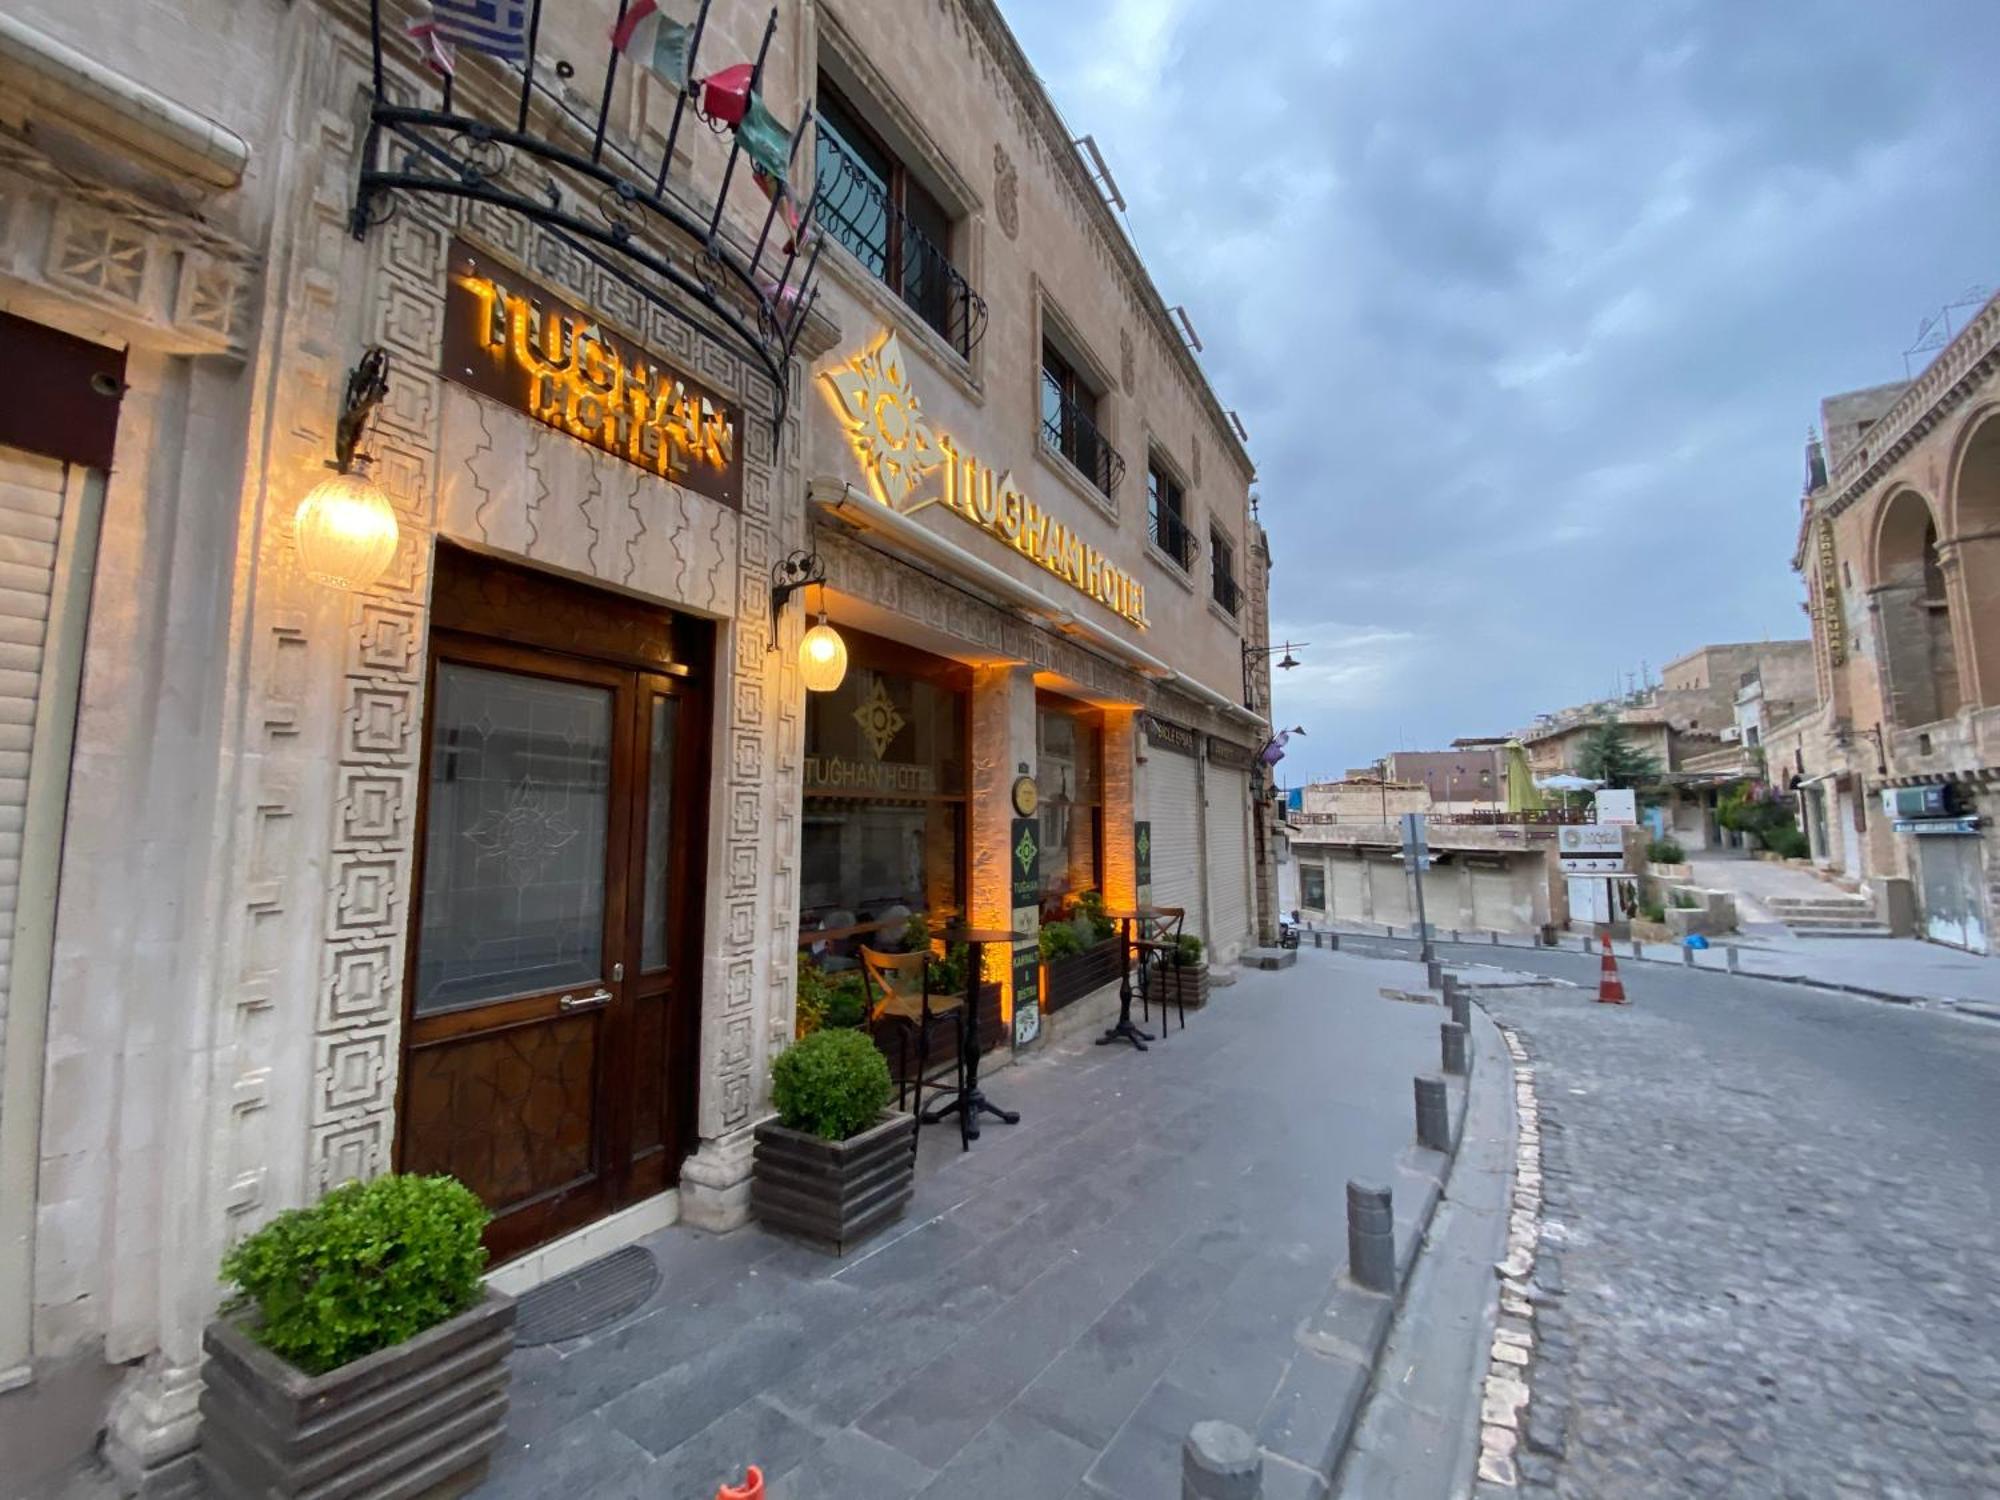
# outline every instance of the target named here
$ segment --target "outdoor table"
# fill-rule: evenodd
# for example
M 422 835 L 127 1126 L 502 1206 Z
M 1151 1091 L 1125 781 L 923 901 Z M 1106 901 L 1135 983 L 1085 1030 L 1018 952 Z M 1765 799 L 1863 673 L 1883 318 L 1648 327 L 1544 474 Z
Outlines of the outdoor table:
M 1132 997 L 1131 966 L 1133 948 L 1132 931 L 1135 921 L 1152 918 L 1161 914 L 1159 908 L 1148 906 L 1107 912 L 1107 916 L 1120 923 L 1121 972 L 1119 1020 L 1097 1040 L 1097 1045 L 1106 1045 L 1121 1040 L 1128 1041 L 1138 1051 L 1148 1050 L 1144 1044 L 1154 1038 L 1152 1034 L 1139 1028 L 1130 1018 Z
M 925 1123 L 934 1123 L 955 1112 L 961 1117 L 962 1148 L 969 1149 L 970 1142 L 979 1138 L 979 1113 L 987 1113 L 1010 1125 L 1019 1122 L 1019 1113 L 1003 1109 L 988 1101 L 978 1087 L 979 1041 L 979 997 L 983 983 L 983 948 L 988 944 L 1024 942 L 1031 935 L 1004 929 L 987 929 L 961 926 L 949 928 L 939 935 L 947 945 L 965 944 L 967 951 L 966 1019 L 962 1031 L 962 1053 L 966 1085 L 947 1101 L 934 1105 L 921 1116 Z

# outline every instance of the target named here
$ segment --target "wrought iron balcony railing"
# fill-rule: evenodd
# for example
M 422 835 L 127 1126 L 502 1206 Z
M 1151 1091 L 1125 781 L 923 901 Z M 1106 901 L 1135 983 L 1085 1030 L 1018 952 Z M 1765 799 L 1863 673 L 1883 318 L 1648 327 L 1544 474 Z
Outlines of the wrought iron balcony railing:
M 1059 394 L 1050 389 L 1045 380 L 1045 401 L 1041 434 L 1045 445 L 1065 458 L 1108 497 L 1113 496 L 1125 472 L 1125 460 L 1105 438 L 1082 404 L 1067 394 Z
M 596 105 L 584 105 L 557 83 L 578 71 L 540 45 L 543 0 L 503 4 L 455 64 L 436 40 L 421 43 L 380 0 L 369 0 L 372 88 L 366 149 L 350 226 L 358 239 L 389 217 L 404 196 L 435 195 L 463 200 L 531 220 L 667 314 L 756 360 L 775 388 L 774 434 L 782 428 L 791 357 L 816 296 L 813 280 L 822 240 L 787 228 L 793 215 L 810 223 L 814 208 L 771 190 L 755 240 L 725 219 L 732 184 L 744 188 L 754 174 L 741 131 L 731 130 L 713 201 L 673 174 L 675 152 L 691 122 L 720 131 L 727 120 L 705 114 L 700 64 L 709 60 L 702 46 L 712 0 L 701 0 L 689 25 L 681 89 L 659 154 L 623 141 L 606 126 L 623 53 L 606 41 Z M 758 94 L 778 22 L 772 7 L 754 61 L 741 64 L 739 109 L 763 109 Z M 810 112 L 782 142 L 793 152 L 784 173 L 799 178 L 796 146 L 810 125 Z M 616 17 L 622 23 L 632 0 L 619 0 Z
M 940 247 L 911 221 L 872 174 L 829 129 L 818 131 L 815 214 L 818 224 L 897 294 L 962 356 L 969 358 L 984 334 L 988 308 Z
M 1149 530 L 1152 542 L 1184 572 L 1191 571 L 1197 548 L 1195 535 L 1180 515 L 1170 509 L 1156 508 L 1149 518 Z

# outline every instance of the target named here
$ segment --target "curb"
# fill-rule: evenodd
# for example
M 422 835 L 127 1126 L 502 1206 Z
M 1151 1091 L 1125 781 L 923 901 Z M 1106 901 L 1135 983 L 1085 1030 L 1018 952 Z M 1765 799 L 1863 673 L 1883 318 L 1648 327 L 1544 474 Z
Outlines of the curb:
M 1394 1188 L 1395 1290 L 1379 1294 L 1355 1284 L 1343 1268 L 1323 1306 L 1300 1327 L 1297 1353 L 1254 1436 L 1268 1459 L 1293 1472 L 1294 1487 L 1272 1486 L 1271 1494 L 1326 1496 L 1353 1437 L 1364 1403 L 1373 1389 L 1391 1329 L 1459 1155 L 1473 1086 L 1490 1072 L 1474 1048 L 1464 1077 L 1445 1078 L 1450 1112 L 1450 1150 L 1443 1153 L 1423 1150 L 1411 1142 L 1397 1157 Z

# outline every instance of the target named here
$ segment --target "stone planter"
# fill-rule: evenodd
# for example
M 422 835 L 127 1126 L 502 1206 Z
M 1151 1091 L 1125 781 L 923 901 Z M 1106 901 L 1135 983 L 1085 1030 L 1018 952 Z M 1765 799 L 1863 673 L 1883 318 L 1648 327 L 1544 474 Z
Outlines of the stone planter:
M 1118 979 L 1121 944 L 1114 938 L 1097 943 L 1079 953 L 1040 963 L 1043 1009 L 1052 1014 Z
M 844 1141 L 830 1141 L 786 1127 L 773 1118 L 756 1125 L 751 1197 L 752 1214 L 768 1229 L 789 1235 L 839 1255 L 902 1215 L 913 1193 L 916 1119 L 912 1114 L 886 1113 L 876 1125 Z
M 1193 1010 L 1206 1005 L 1210 991 L 1210 981 L 1207 963 L 1180 966 L 1167 964 L 1154 971 L 1148 980 L 1154 1002 Z
M 1630 934 L 1632 939 L 1645 943 L 1662 944 L 1674 942 L 1673 929 L 1665 922 L 1656 923 L 1636 917 L 1630 924 Z
M 513 1298 L 490 1289 L 480 1305 L 407 1341 L 319 1375 L 308 1375 L 251 1339 L 241 1319 L 221 1318 L 207 1326 L 204 1343 L 200 1468 L 209 1493 L 221 1500 L 278 1497 L 417 1497 L 440 1500 L 465 1494 L 481 1482 L 504 1431 L 515 1306 Z
M 1689 882 L 1693 877 L 1692 865 L 1688 863 L 1669 864 L 1665 863 L 1655 863 L 1648 861 L 1647 873 L 1656 880 L 1664 882 Z

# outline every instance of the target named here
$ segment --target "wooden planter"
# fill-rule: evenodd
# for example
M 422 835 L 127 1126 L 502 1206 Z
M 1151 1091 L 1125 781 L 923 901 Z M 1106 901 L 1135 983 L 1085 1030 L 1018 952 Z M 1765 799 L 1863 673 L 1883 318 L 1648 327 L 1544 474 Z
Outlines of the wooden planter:
M 1041 963 L 1043 1009 L 1049 1013 L 1057 1012 L 1108 984 L 1118 982 L 1121 944 L 1115 937 L 1093 945 L 1080 953 Z
M 1178 1008 L 1183 1005 L 1188 1009 L 1196 1009 L 1205 1005 L 1209 996 L 1210 984 L 1208 966 L 1205 962 L 1177 967 L 1169 962 L 1155 970 L 1148 980 L 1154 1003 L 1164 1003 Z
M 752 1211 L 763 1225 L 839 1255 L 902 1215 L 913 1193 L 915 1116 L 888 1112 L 878 1124 L 844 1141 L 828 1141 L 770 1120 L 756 1126 L 751 1197 Z
M 409 1340 L 315 1377 L 300 1370 L 250 1338 L 241 1319 L 218 1318 L 205 1331 L 200 1465 L 209 1493 L 221 1500 L 253 1497 L 423 1497 L 434 1500 L 466 1494 L 485 1478 L 490 1456 L 504 1433 L 515 1306 L 513 1298 L 489 1289 L 480 1305 Z

